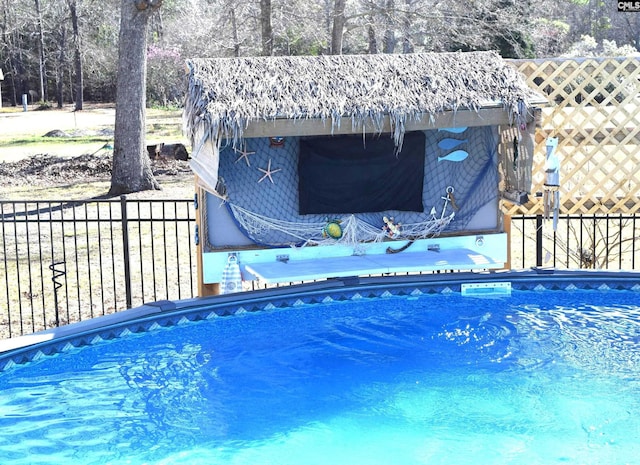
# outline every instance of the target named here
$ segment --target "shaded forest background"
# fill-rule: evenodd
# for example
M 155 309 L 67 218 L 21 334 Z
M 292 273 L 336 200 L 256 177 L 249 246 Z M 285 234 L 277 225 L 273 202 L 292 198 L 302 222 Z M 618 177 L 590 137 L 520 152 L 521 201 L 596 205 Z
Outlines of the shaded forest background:
M 446 2 L 435 0 L 164 0 L 149 24 L 147 60 L 147 100 L 150 105 L 179 106 L 183 99 L 184 59 L 191 57 L 395 53 L 485 50 L 498 50 L 504 58 L 535 58 L 558 56 L 628 55 L 637 53 L 640 46 L 640 13 L 617 12 L 617 2 L 596 0 L 472 0 L 465 2 Z M 82 109 L 82 101 L 115 102 L 121 0 L 0 0 L 0 69 L 3 73 L 2 96 L 5 105 L 21 105 L 21 95 L 28 94 L 30 104 L 39 102 L 44 107 L 75 102 L 76 109 Z

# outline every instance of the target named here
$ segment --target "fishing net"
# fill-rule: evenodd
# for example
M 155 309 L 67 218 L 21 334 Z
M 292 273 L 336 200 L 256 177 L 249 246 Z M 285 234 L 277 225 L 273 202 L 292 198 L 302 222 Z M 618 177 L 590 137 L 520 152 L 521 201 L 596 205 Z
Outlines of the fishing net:
M 374 242 L 387 239 L 414 239 L 434 237 L 445 231 L 452 232 L 464 230 L 479 210 L 488 203 L 496 201 L 498 193 L 497 149 L 498 137 L 496 127 L 475 127 L 459 132 L 436 130 L 424 131 L 426 141 L 425 145 L 423 197 L 424 212 L 394 211 L 331 215 L 317 214 L 300 215 L 298 205 L 298 158 L 300 137 L 245 139 L 240 148 L 222 142 L 219 159 L 219 178 L 226 195 L 225 204 L 240 230 L 254 242 L 261 245 L 272 246 Z M 331 235 L 331 227 L 340 232 Z

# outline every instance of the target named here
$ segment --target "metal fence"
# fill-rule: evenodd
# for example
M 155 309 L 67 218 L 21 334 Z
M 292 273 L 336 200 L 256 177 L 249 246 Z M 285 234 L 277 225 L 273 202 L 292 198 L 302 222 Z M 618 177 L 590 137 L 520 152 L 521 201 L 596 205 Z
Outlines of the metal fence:
M 511 268 L 549 267 L 567 269 L 589 269 L 634 270 L 640 267 L 640 214 L 612 214 L 608 215 L 559 215 L 556 231 L 550 221 L 544 219 L 542 215 L 525 215 L 512 217 L 511 236 Z
M 195 235 L 195 213 L 192 200 L 137 200 L 124 196 L 114 200 L 65 201 L 0 201 L 0 339 L 12 337 L 116 312 L 151 301 L 191 298 L 197 294 L 197 281 Z M 511 222 L 511 268 L 537 267 L 619 269 L 634 270 L 640 267 L 640 214 L 619 214 L 615 215 L 560 215 L 556 231 L 541 215 L 513 216 Z M 250 289 L 261 287 L 252 283 Z
M 135 200 L 123 196 L 114 200 L 67 201 L 62 200 L 32 201 L 0 201 L 0 338 L 11 337 L 111 313 L 154 300 L 189 298 L 195 296 L 197 287 L 194 237 L 195 221 L 192 200 Z

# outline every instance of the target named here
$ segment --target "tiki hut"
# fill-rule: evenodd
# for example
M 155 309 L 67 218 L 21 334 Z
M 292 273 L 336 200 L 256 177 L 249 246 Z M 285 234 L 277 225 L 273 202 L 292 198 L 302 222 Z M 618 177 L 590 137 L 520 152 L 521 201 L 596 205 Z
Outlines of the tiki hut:
M 199 190 L 199 230 L 201 294 L 209 293 L 227 278 L 230 263 L 239 268 L 242 279 L 281 282 L 369 274 L 439 270 L 503 268 L 507 261 L 507 237 L 500 209 L 500 199 L 518 202 L 525 200 L 530 187 L 536 107 L 545 101 L 531 90 L 517 71 L 494 52 L 429 54 L 195 59 L 188 62 L 188 90 L 184 113 L 185 131 L 192 144 L 192 164 Z

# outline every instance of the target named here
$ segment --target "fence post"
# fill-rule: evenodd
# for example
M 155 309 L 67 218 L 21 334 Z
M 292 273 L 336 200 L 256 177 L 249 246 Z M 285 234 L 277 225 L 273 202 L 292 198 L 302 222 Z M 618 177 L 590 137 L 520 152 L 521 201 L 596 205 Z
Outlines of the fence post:
M 126 307 L 131 309 L 132 305 L 131 278 L 130 261 L 130 254 L 128 230 L 127 201 L 126 195 L 121 195 L 120 198 L 123 243 L 124 263 L 125 292 L 126 298 Z
M 543 217 L 539 213 L 536 217 L 536 267 L 542 267 L 543 261 Z

